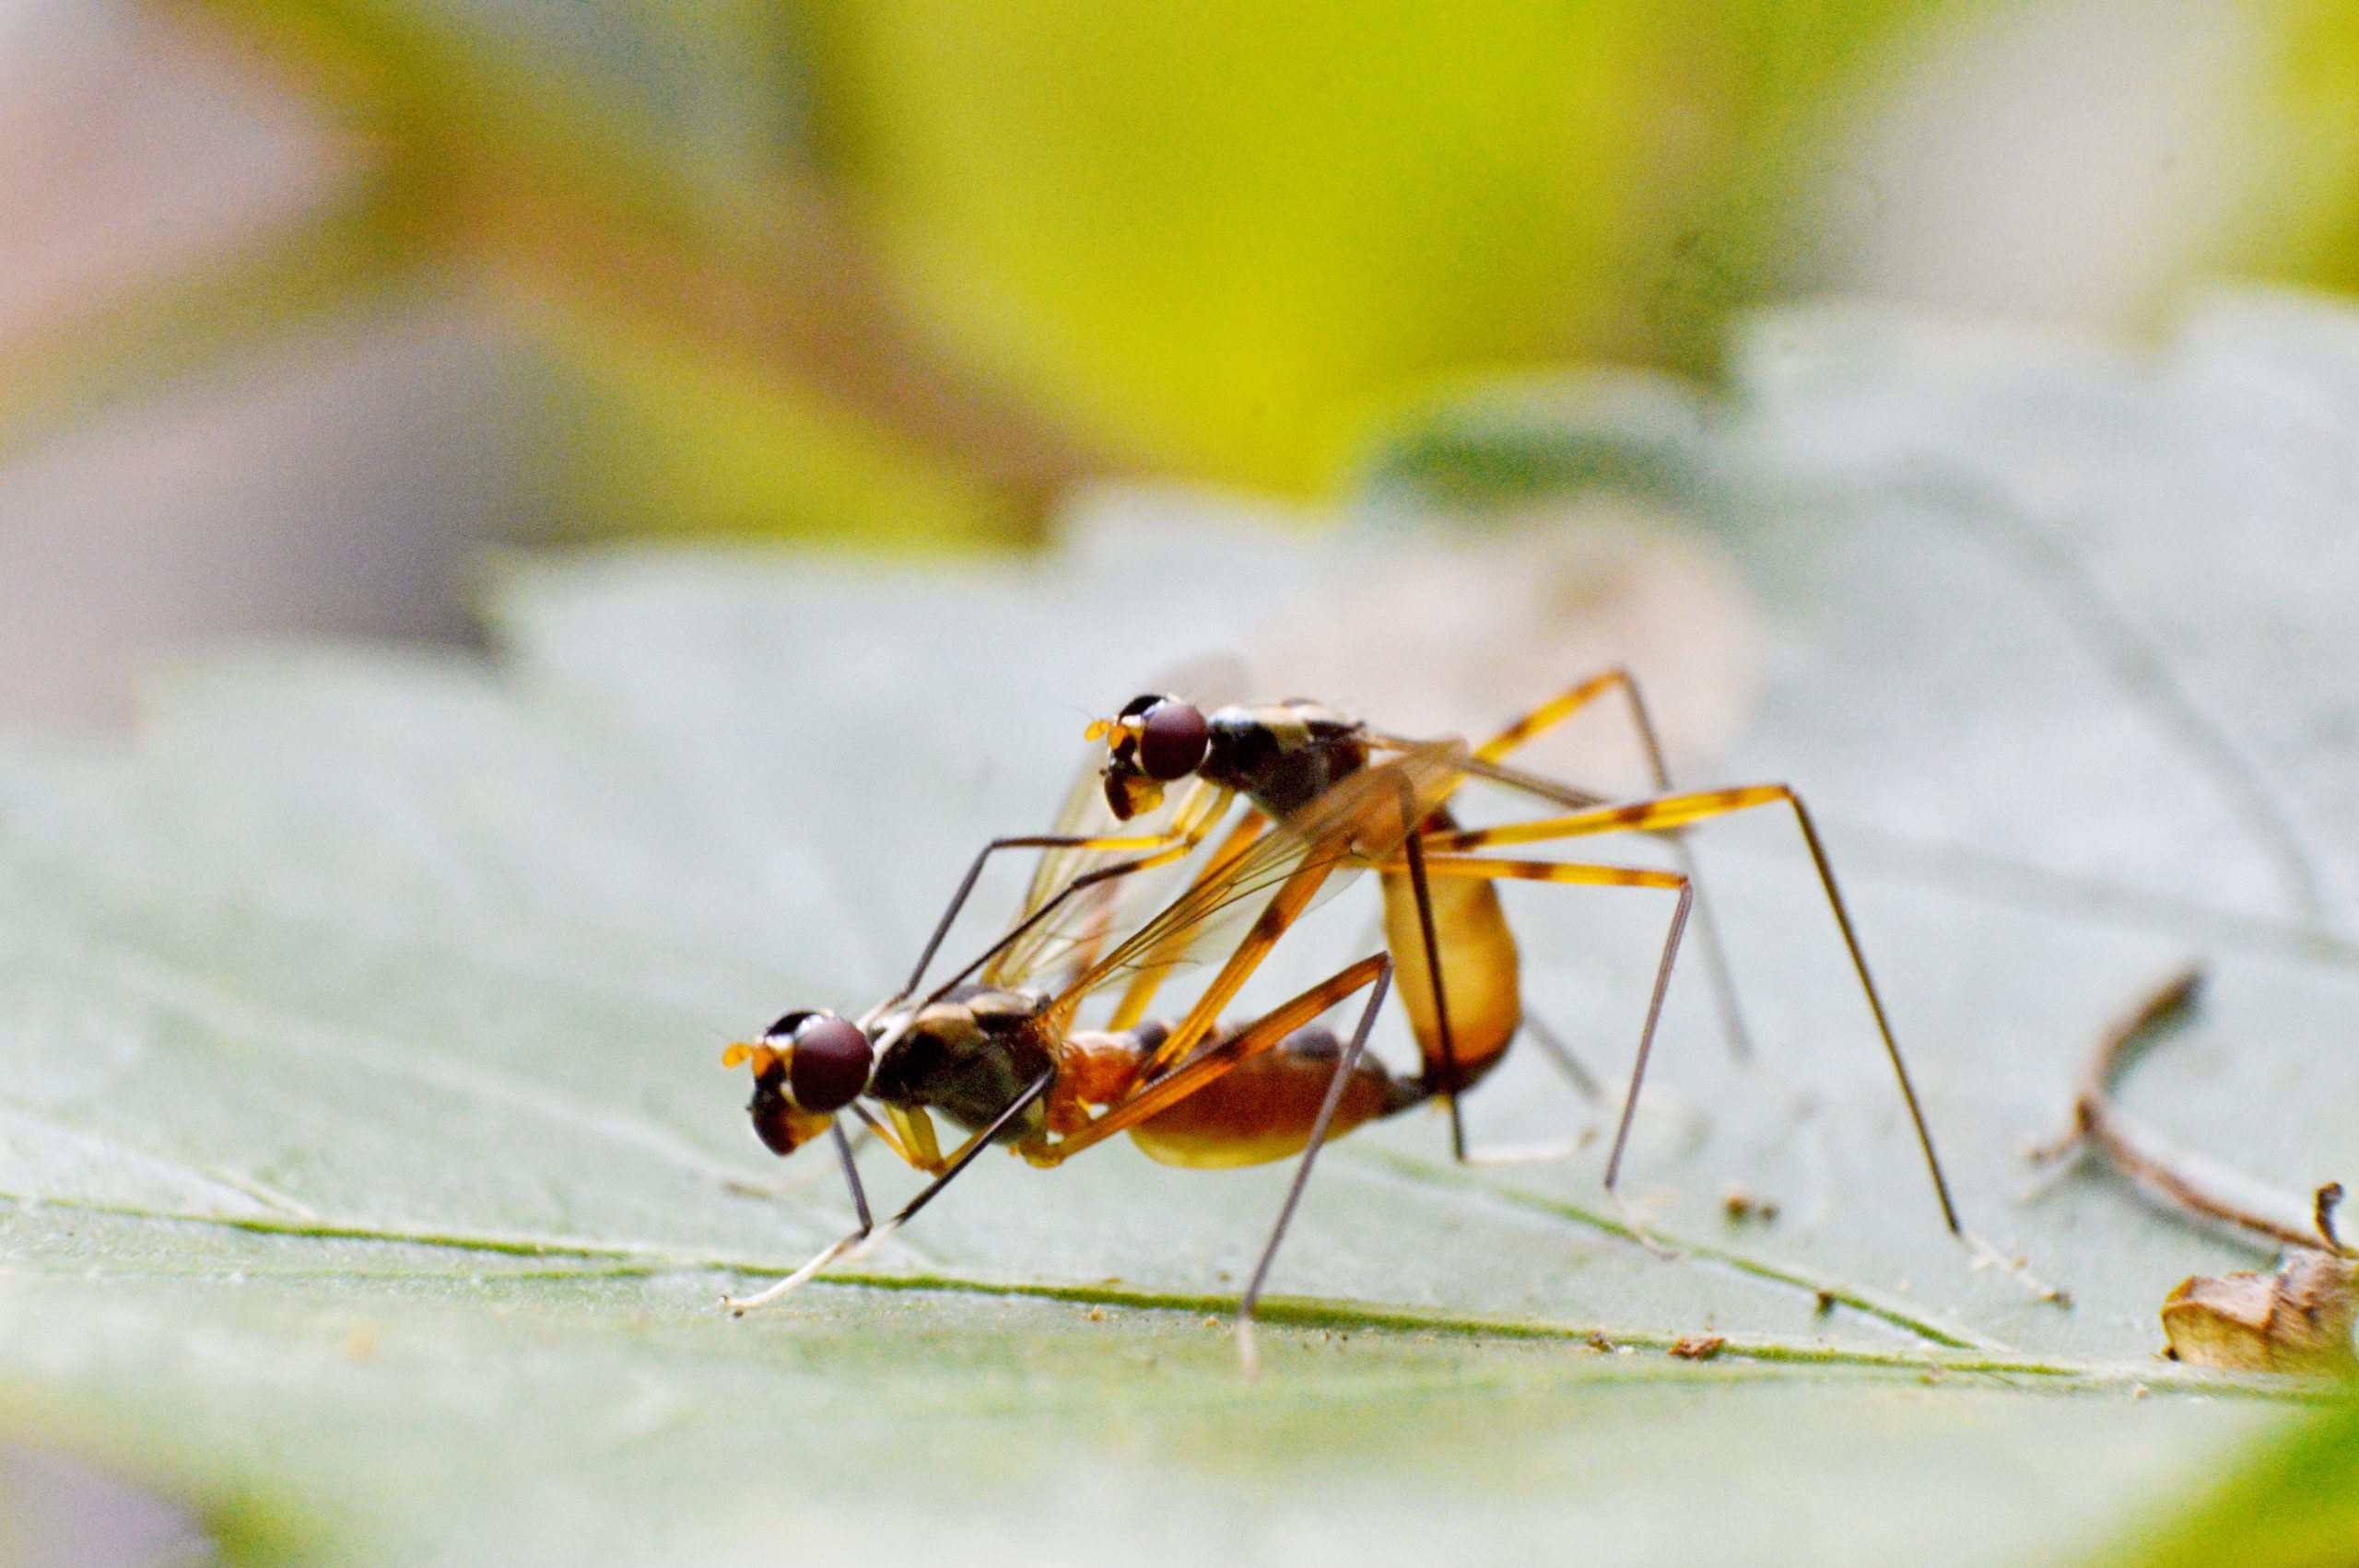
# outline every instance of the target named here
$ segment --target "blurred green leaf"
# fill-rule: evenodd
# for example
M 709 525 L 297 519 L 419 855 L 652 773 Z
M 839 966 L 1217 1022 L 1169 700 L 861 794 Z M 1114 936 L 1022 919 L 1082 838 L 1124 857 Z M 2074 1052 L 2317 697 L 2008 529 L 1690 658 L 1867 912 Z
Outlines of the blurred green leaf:
M 2339 778 L 2328 715 L 2359 688 L 2339 638 L 2351 473 L 2289 409 L 2358 427 L 2359 321 L 2266 300 L 2215 310 L 2154 366 L 1872 316 L 1779 317 L 1751 335 L 1741 402 L 1696 413 L 1685 449 L 1708 484 L 1650 493 L 1700 525 L 1735 519 L 1777 652 L 1739 772 L 1791 776 L 1819 808 L 1972 1225 L 2074 1293 L 2067 1312 L 1974 1265 L 1940 1228 L 1893 1089 L 1789 827 L 1738 819 L 1699 837 L 1762 1058 L 1730 1063 L 1693 977 L 1675 986 L 1656 1090 L 1637 1126 L 1630 1194 L 1687 1258 L 1654 1258 L 1599 1203 L 1597 1161 L 1461 1171 L 1426 1117 L 1356 1134 L 1325 1160 L 1279 1272 L 1262 1381 L 1240 1383 L 1222 1316 L 1288 1174 L 1171 1171 L 1117 1145 L 1054 1174 L 990 1158 L 873 1263 L 741 1323 L 717 1311 L 721 1290 L 790 1269 L 847 1222 L 827 1163 L 770 1161 L 748 1136 L 719 1045 L 790 1003 L 861 1007 L 891 983 L 977 840 L 1042 818 L 1093 711 L 1180 654 L 1350 613 L 1338 584 L 1413 579 L 1432 543 L 1406 531 L 1295 541 L 1239 528 L 1210 500 L 1109 495 L 1064 555 L 1033 568 L 926 574 L 776 556 L 629 553 L 524 566 L 498 582 L 499 658 L 285 650 L 207 661 L 160 685 L 135 755 L 9 746 L 0 782 L 0 1420 L 299 1511 L 336 1562 L 715 1561 L 869 1546 L 1034 1560 L 1136 1541 L 1147 1554 L 1527 1562 L 1573 1539 L 1601 1562 L 1719 1556 L 1753 1541 L 1811 1562 L 2013 1562 L 2100 1541 L 2175 1477 L 2208 1473 L 2300 1385 L 2205 1376 L 2155 1363 L 2157 1305 L 2177 1279 L 2253 1260 L 2091 1172 L 2028 1201 L 2022 1145 L 2056 1129 L 2101 1022 L 2192 949 L 2212 962 L 2211 1010 L 2124 1091 L 2144 1116 L 2284 1187 L 2350 1172 L 2359 966 L 2341 922 L 2349 842 L 2316 804 Z M 1517 899 L 1532 1005 L 1607 1069 L 1626 1059 L 1661 919 L 1625 899 Z M 1469 1104 L 1478 1142 L 1542 1139 L 1603 1119 L 1525 1052 Z M 1366 941 L 1350 896 L 1254 981 L 1271 998 Z M 2225 746 L 2300 829 L 2307 894 L 2217 770 Z M 1661 386 L 1595 427 L 1672 428 Z M 2256 690 L 2237 672 L 2294 649 L 2307 679 Z M 2150 679 L 2158 669 L 2221 743 L 2193 743 Z M 1580 673 L 1537 668 L 1477 729 Z M 2228 491 L 2243 495 L 2232 539 L 2191 531 Z M 1767 1227 L 1726 1213 L 1735 1184 L 1780 1206 Z M 1704 1364 L 1664 1354 L 1676 1336 L 1726 1336 Z
M 1597 490 L 1662 497 L 1679 505 L 1693 502 L 1710 462 L 1700 402 L 1689 383 L 1635 373 L 1588 373 L 1478 386 L 1439 397 L 1405 415 L 1378 439 L 1356 478 L 1362 497 L 1384 509 L 1510 509 L 1555 497 Z
M 2108 1561 L 2151 1568 L 2191 1568 L 2231 1562 L 2252 1568 L 2326 1568 L 2351 1561 L 2353 1540 L 2359 1540 L 2359 1403 L 2346 1400 L 2263 1448 L 2216 1488 L 2192 1489 L 2210 1495 L 2197 1504 L 2159 1510 L 2162 1526 Z

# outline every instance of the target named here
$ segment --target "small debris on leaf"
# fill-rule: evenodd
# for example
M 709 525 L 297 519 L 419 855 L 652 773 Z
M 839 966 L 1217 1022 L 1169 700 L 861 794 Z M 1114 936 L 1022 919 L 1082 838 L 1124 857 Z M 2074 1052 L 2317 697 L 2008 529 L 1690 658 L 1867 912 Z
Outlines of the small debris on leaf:
M 1093 1305 L 1087 1315 L 1087 1320 L 1094 1322 L 1103 1322 L 1107 1316 L 1103 1306 Z
M 2217 1278 L 2196 1276 L 2184 1281 L 2166 1296 L 2160 1314 L 2168 1344 L 2165 1356 L 2189 1364 L 2229 1370 L 2359 1376 L 2359 1356 L 2354 1356 L 2352 1337 L 2355 1306 L 2353 1265 L 2315 1249 L 2292 1252 L 2275 1275 L 2242 1271 Z
M 1724 1337 L 1715 1334 L 1697 1336 L 1684 1336 L 1673 1341 L 1668 1352 L 1672 1356 L 1694 1361 L 1707 1361 L 1715 1358 L 1725 1346 Z
M 1774 1223 L 1779 1216 L 1781 1206 L 1775 1200 L 1757 1197 L 1743 1186 L 1732 1186 L 1722 1196 L 1723 1213 L 1730 1223 L 1738 1224 L 1756 1221 L 1764 1225 Z
M 2068 1309 L 2073 1305 L 2071 1294 L 2032 1273 L 2024 1256 L 2004 1254 L 1975 1233 L 1966 1232 L 1965 1238 L 1974 1257 L 1974 1269 L 1991 1268 L 2006 1276 L 2038 1300 Z
M 1586 1344 L 1590 1350 L 1600 1352 L 1609 1352 L 1615 1349 L 1614 1341 L 1601 1329 L 1592 1329 L 1587 1338 Z

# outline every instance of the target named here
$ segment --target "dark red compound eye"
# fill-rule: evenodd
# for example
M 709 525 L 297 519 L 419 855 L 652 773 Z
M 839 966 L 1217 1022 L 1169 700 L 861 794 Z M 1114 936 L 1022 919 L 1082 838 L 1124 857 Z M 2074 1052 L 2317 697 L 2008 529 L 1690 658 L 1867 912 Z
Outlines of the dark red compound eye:
M 1169 782 L 1191 773 L 1204 759 L 1209 746 L 1209 728 L 1202 712 L 1191 704 L 1168 699 L 1148 710 L 1142 720 L 1138 752 L 1138 765 L 1149 778 Z
M 788 1081 L 795 1104 L 807 1112 L 832 1113 L 851 1103 L 867 1086 L 874 1060 L 873 1049 L 864 1033 L 855 1024 L 838 1017 L 816 1017 L 804 1024 L 795 1035 L 788 1059 Z

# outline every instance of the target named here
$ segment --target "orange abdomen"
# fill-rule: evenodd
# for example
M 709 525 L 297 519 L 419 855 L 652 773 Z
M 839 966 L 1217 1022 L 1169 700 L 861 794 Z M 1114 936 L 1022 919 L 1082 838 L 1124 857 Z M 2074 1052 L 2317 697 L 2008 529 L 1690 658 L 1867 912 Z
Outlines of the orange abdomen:
M 1340 1059 L 1340 1044 L 1328 1030 L 1313 1028 L 1299 1031 L 1268 1050 L 1246 1059 L 1193 1094 L 1132 1129 L 1132 1137 L 1146 1154 L 1163 1164 L 1211 1168 L 1242 1166 L 1286 1158 L 1305 1148 Z M 1371 1056 L 1363 1056 L 1348 1081 L 1327 1135 L 1331 1141 L 1362 1124 L 1415 1103 L 1414 1094 Z
M 1493 882 L 1471 878 L 1428 878 L 1445 997 L 1449 1011 L 1457 1089 L 1472 1086 L 1502 1057 L 1520 1023 L 1520 963 L 1517 947 Z M 1407 1011 L 1431 1086 L 1443 1091 L 1451 1085 L 1450 1062 L 1446 1062 L 1412 878 L 1403 871 L 1382 875 L 1387 942 L 1395 965 L 1395 983 Z

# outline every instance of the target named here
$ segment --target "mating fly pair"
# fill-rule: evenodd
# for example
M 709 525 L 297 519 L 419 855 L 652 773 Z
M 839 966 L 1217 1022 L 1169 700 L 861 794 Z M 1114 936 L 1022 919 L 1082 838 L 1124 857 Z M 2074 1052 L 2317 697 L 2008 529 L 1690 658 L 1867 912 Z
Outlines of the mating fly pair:
M 1320 1147 L 1325 1139 L 1438 1097 L 1451 1111 L 1453 1151 L 1469 1157 L 1457 1098 L 1498 1064 L 1523 1021 L 1517 950 L 1496 892 L 1499 881 L 1656 889 L 1675 896 L 1604 1180 L 1614 1189 L 1681 937 L 1697 895 L 1678 831 L 1703 820 L 1776 802 L 1792 809 L 1892 1063 L 1950 1230 L 1959 1223 L 1916 1097 L 1814 828 L 1800 800 L 1781 784 L 1676 794 L 1634 685 L 1619 670 L 1580 684 L 1479 746 L 1395 738 L 1309 701 L 1207 709 L 1173 696 L 1144 696 L 1089 731 L 1096 749 L 1052 833 L 996 839 L 976 858 L 903 989 L 854 1023 L 823 1012 L 792 1012 L 723 1059 L 754 1068 L 753 1120 L 765 1143 L 782 1156 L 824 1133 L 834 1139 L 860 1217 L 860 1227 L 760 1295 L 729 1304 L 741 1312 L 771 1300 L 909 1219 L 993 1141 L 1048 1166 L 1125 1130 L 1150 1156 L 1172 1164 L 1227 1167 L 1301 1155 L 1295 1180 L 1238 1309 L 1250 1356 L 1250 1316 Z M 1248 1024 L 1224 1031 L 1219 1014 L 1288 930 L 1340 873 L 1375 870 L 1383 894 L 1385 945 Z M 1502 759 L 1536 734 L 1616 690 L 1625 696 L 1661 792 L 1621 803 L 1510 766 Z M 924 974 L 992 855 L 1011 848 L 1042 851 L 1021 913 L 1002 938 L 947 981 L 920 997 Z M 874 1225 L 839 1116 L 848 1112 L 932 1182 L 883 1227 Z M 1479 851 L 1614 833 L 1663 834 L 1679 854 L 1679 872 L 1500 857 Z M 1179 896 L 1117 941 L 1109 933 L 1122 881 L 1191 857 L 1231 814 L 1240 795 L 1247 804 Z M 1176 1023 L 1145 1019 L 1169 970 L 1212 948 L 1228 913 L 1268 895 L 1203 993 Z M 1555 807 L 1555 814 L 1489 828 L 1461 828 L 1448 804 L 1467 779 L 1481 778 Z M 1398 1077 L 1364 1048 L 1388 986 L 1397 977 L 1422 1060 L 1415 1077 Z M 1367 990 L 1349 1041 L 1312 1026 L 1320 1014 Z M 1077 1028 L 1082 1003 L 1119 984 L 1124 989 L 1104 1028 Z M 968 1135 L 945 1157 L 931 1118 L 939 1111 Z M 1739 1029 L 1716 950 L 1710 954 L 1731 1030 Z

